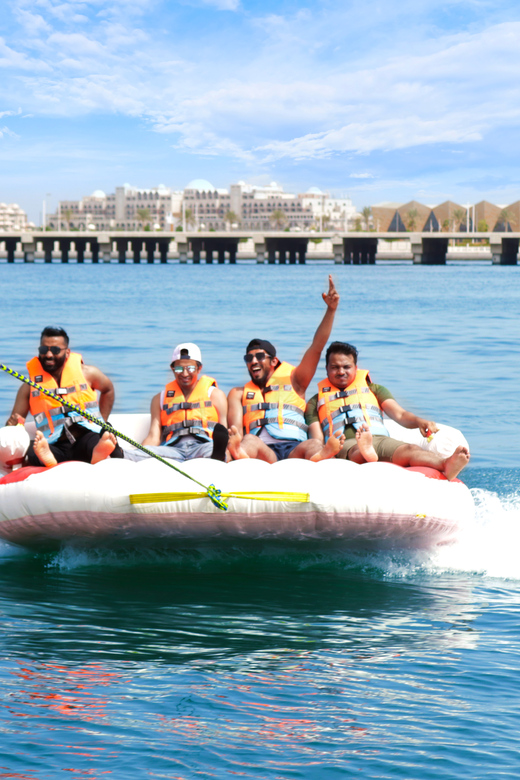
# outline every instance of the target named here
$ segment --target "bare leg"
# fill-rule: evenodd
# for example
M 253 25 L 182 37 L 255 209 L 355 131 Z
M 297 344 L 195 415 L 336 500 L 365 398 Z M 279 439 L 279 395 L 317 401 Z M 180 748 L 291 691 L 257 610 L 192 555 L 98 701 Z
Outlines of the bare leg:
M 231 455 L 232 459 L 247 459 L 250 457 L 245 450 L 241 447 L 242 439 L 235 425 L 230 427 L 228 430 L 229 434 L 228 445 L 228 450 Z
M 99 441 L 93 449 L 90 463 L 95 464 L 108 458 L 114 450 L 117 444 L 117 440 L 114 434 L 106 430 L 102 435 Z
M 258 437 L 251 434 L 246 434 L 241 441 L 238 450 L 238 458 L 248 458 L 259 459 L 269 463 L 274 463 L 278 461 L 276 454 Z M 232 456 L 235 457 L 232 447 L 234 446 L 231 440 L 234 436 L 233 431 L 234 425 L 230 429 L 231 433 L 228 448 Z M 239 437 L 238 431 L 236 434 Z
M 35 453 L 42 464 L 48 468 L 53 467 L 57 465 L 57 461 L 49 446 L 48 442 L 41 431 L 37 431 L 34 439 L 33 448 Z
M 356 430 L 356 438 L 359 449 L 360 452 L 366 462 L 377 462 L 379 459 L 372 443 L 372 434 L 369 427 L 365 424 L 362 424 L 358 430 Z
M 470 459 L 469 449 L 462 445 L 457 447 L 453 454 L 445 460 L 444 467 L 444 473 L 447 479 L 450 480 L 455 479 L 460 472 L 468 463 Z
M 309 458 L 312 461 L 316 462 L 336 457 L 345 442 L 345 438 L 342 433 L 339 437 L 335 436 L 331 436 L 319 452 L 317 452 Z
M 464 446 L 459 446 L 450 457 L 445 459 L 434 453 L 424 450 L 416 445 L 408 444 L 404 444 L 395 450 L 392 460 L 396 465 L 405 466 L 425 466 L 434 468 L 445 474 L 446 478 L 450 480 L 454 479 L 468 463 L 470 459 L 470 454 L 468 449 Z

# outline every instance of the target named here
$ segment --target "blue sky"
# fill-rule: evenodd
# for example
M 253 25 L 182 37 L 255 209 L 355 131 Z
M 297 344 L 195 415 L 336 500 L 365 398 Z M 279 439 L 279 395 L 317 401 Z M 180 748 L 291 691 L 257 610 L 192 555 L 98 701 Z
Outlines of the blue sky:
M 0 201 L 18 203 L 39 223 L 44 196 L 51 210 L 59 199 L 76 199 L 99 188 L 109 192 L 125 182 L 144 188 L 164 184 L 182 190 L 192 178 L 206 178 L 219 188 L 241 179 L 254 183 L 281 182 L 287 191 L 305 191 L 313 185 L 337 195 L 350 195 L 358 208 L 387 200 L 404 202 L 413 198 L 433 204 L 450 198 L 462 204 L 487 199 L 504 205 L 520 198 L 519 138 L 520 112 L 520 4 L 503 0 L 413 0 L 329 0 L 304 2 L 233 0 L 85 0 L 20 0 L 4 5 L 0 36 Z

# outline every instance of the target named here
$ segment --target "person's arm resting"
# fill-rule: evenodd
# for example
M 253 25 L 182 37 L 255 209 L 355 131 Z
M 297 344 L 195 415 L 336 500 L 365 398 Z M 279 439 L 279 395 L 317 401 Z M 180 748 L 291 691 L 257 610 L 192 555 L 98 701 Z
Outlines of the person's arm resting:
M 411 429 L 419 428 L 423 436 L 427 437 L 438 431 L 438 427 L 435 422 L 424 419 L 406 410 L 402 407 L 393 399 L 389 399 L 381 403 L 381 407 L 384 413 L 393 420 L 406 428 Z

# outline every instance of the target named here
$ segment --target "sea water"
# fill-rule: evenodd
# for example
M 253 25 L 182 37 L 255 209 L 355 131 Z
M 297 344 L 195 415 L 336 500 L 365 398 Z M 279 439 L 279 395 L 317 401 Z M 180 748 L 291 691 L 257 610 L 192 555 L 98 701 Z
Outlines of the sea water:
M 462 474 L 476 501 L 476 520 L 457 544 L 431 553 L 352 554 L 312 546 L 231 546 L 225 555 L 203 547 L 177 553 L 146 550 L 122 553 L 65 549 L 51 556 L 36 555 L 4 544 L 0 546 L 0 777 L 55 778 L 71 773 L 88 778 L 314 778 L 398 778 L 402 780 L 517 778 L 520 741 L 520 528 L 519 407 L 520 268 L 467 265 L 416 267 L 405 265 L 348 266 L 86 265 L 0 265 L 2 335 L 0 361 L 23 373 L 44 325 L 59 324 L 69 332 L 72 348 L 113 378 L 116 390 L 115 412 L 147 412 L 151 397 L 168 381 L 171 352 L 178 341 L 195 341 L 202 350 L 204 369 L 226 391 L 248 378 L 242 357 L 250 337 L 269 338 L 284 361 L 299 362 L 325 309 L 321 297 L 331 271 L 342 297 L 331 338 L 352 341 L 360 351 L 359 363 L 405 407 L 431 419 L 461 428 L 471 445 L 471 464 Z M 8 417 L 19 384 L 11 376 L 0 374 L 0 416 Z

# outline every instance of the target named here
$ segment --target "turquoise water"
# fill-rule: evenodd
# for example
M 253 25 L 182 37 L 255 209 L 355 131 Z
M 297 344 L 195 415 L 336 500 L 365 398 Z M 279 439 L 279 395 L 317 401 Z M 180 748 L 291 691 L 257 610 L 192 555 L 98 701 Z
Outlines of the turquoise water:
M 462 475 L 478 503 L 475 525 L 458 544 L 431 554 L 347 554 L 311 547 L 233 547 L 224 555 L 202 547 L 188 552 L 80 553 L 70 549 L 44 557 L 0 545 L 0 777 L 56 778 L 69 773 L 92 778 L 290 778 L 516 778 L 520 740 L 519 608 L 520 574 L 519 359 L 519 268 L 376 266 L 76 266 L 0 265 L 2 344 L 0 360 L 19 371 L 33 354 L 43 325 L 61 323 L 71 335 L 71 346 L 112 377 L 118 393 L 114 412 L 147 411 L 151 396 L 166 382 L 172 346 L 193 339 L 202 349 L 205 369 L 226 391 L 246 378 L 242 356 L 246 342 L 257 334 L 273 341 L 284 360 L 299 361 L 321 316 L 327 272 L 332 272 L 342 296 L 333 337 L 352 341 L 360 350 L 360 363 L 406 407 L 463 430 L 472 448 L 472 464 Z M 4 373 L 0 377 L 0 417 L 8 416 L 18 384 Z

